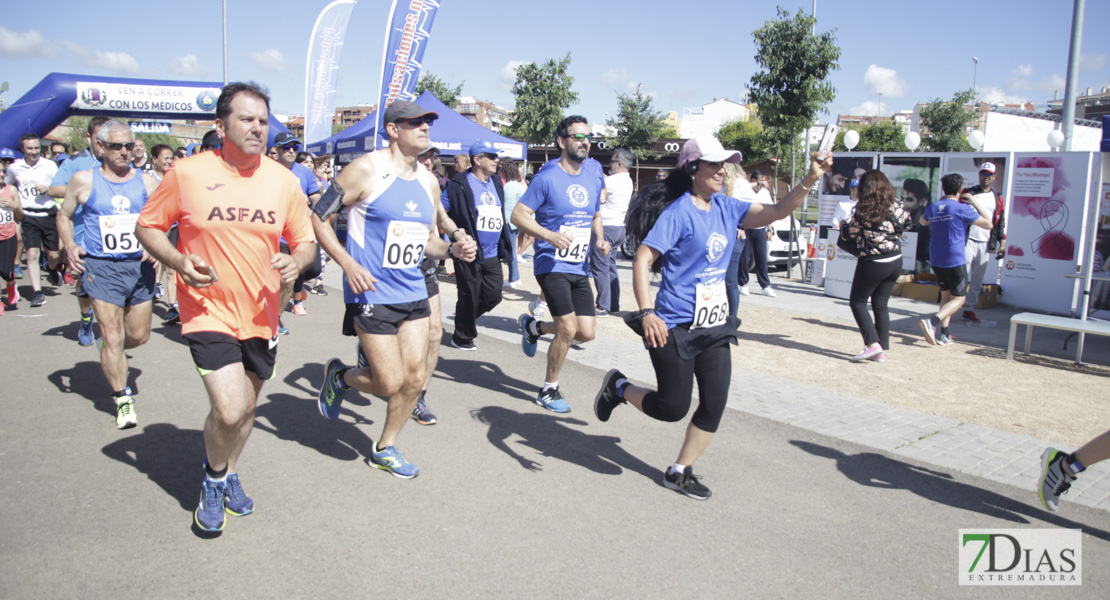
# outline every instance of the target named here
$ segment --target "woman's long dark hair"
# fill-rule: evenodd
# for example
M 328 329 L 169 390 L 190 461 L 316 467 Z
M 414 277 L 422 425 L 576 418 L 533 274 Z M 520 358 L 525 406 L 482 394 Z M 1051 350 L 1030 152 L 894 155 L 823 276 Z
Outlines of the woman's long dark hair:
M 866 225 L 875 225 L 892 219 L 894 215 L 894 205 L 895 199 L 893 187 L 889 180 L 880 170 L 867 170 L 860 179 L 858 196 L 859 200 L 855 209 L 855 214 L 858 218 L 860 223 Z
M 681 167 L 673 170 L 664 181 L 643 187 L 631 200 L 626 216 L 626 235 L 638 241 L 643 241 L 663 211 L 681 196 L 690 191 L 693 181 L 686 169 Z M 652 265 L 652 271 L 658 274 L 661 270 L 661 258 Z

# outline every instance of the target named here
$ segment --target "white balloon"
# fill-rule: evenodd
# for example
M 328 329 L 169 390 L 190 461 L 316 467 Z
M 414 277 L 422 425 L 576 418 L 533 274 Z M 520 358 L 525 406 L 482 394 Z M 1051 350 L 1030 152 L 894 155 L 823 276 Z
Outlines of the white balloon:
M 967 137 L 967 142 L 974 148 L 972 149 L 978 150 L 982 148 L 985 140 L 984 133 L 978 130 L 973 130 Z
M 845 133 L 843 140 L 846 147 L 849 151 L 855 148 L 858 144 L 860 140 L 860 136 L 858 131 L 854 130 L 850 130 Z
M 1064 144 L 1065 138 L 1064 134 L 1058 130 L 1052 130 L 1047 137 L 1047 144 L 1054 150 L 1060 148 Z
M 910 132 L 906 134 L 904 140 L 905 146 L 911 151 L 915 150 L 919 147 L 921 140 L 920 135 L 916 132 Z

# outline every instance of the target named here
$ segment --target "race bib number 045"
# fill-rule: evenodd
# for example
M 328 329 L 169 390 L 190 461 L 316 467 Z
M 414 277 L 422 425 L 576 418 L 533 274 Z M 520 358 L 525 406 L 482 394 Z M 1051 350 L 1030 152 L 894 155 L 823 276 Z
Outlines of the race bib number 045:
M 561 226 L 560 233 L 572 236 L 572 243 L 567 249 L 557 249 L 555 257 L 558 261 L 573 263 L 580 263 L 586 260 L 588 253 L 589 244 L 591 235 L 591 229 L 587 227 L 577 227 Z
M 391 269 L 402 269 L 418 267 L 423 260 L 424 252 L 430 233 L 430 228 L 428 224 L 415 222 L 401 221 L 391 221 L 388 228 L 383 256 L 383 267 Z
M 119 215 L 99 215 L 99 223 L 102 249 L 109 253 L 132 253 L 141 251 L 141 247 L 134 233 L 139 214 L 123 214 Z
M 696 298 L 694 319 L 690 329 L 714 327 L 725 323 L 728 315 L 728 303 L 724 281 L 711 284 L 698 284 L 696 288 Z

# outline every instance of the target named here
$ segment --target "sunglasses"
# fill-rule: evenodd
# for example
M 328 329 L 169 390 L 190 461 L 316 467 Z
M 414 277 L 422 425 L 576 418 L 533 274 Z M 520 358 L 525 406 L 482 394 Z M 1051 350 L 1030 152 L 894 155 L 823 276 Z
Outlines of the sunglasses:
M 430 115 L 424 115 L 424 116 L 408 119 L 402 119 L 398 122 L 406 123 L 414 127 L 418 127 L 424 124 L 432 125 L 437 117 Z
M 299 144 L 285 144 L 280 147 L 283 152 L 294 151 L 299 150 Z
M 114 142 L 100 142 L 106 149 L 114 151 L 120 151 L 124 149 L 130 151 L 134 149 L 135 143 L 133 142 L 122 143 Z
M 484 153 L 483 156 L 488 159 L 491 160 L 499 160 L 500 158 L 501 157 L 497 154 L 491 153 Z
M 588 141 L 592 140 L 593 134 L 576 133 L 574 134 L 567 134 L 565 137 L 581 142 L 584 141 Z

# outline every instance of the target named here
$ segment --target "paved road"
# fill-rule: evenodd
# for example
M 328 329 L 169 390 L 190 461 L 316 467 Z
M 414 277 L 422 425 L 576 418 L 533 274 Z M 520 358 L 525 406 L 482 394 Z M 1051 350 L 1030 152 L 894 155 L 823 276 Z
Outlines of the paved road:
M 608 423 L 598 423 L 589 407 L 601 376 L 618 355 L 633 378 L 651 381 L 648 357 L 601 338 L 574 351 L 560 380 L 575 411 L 565 416 L 544 412 L 529 401 L 543 372 L 543 355 L 528 360 L 519 352 L 511 315 L 496 313 L 484 319 L 479 353 L 464 353 L 446 347 L 428 399 L 441 421 L 431 428 L 408 424 L 398 445 L 424 472 L 405 482 L 367 465 L 367 455 L 385 417 L 382 400 L 355 395 L 335 424 L 319 417 L 313 399 L 327 357 L 353 358 L 353 342 L 338 335 L 341 299 L 336 294 L 312 300 L 308 317 L 285 316 L 294 333 L 281 340 L 277 377 L 264 388 L 254 432 L 239 467 L 246 487 L 257 503 L 256 515 L 231 520 L 217 539 L 191 530 L 191 513 L 198 497 L 203 447 L 200 428 L 208 407 L 201 383 L 175 330 L 157 326 L 150 344 L 131 352 L 140 428 L 117 433 L 95 351 L 75 343 L 75 301 L 58 295 L 36 312 L 24 306 L 0 318 L 0 337 L 9 349 L 0 378 L 0 466 L 0 598 L 63 597 L 326 597 L 387 595 L 393 597 L 829 597 L 836 598 L 961 597 L 971 592 L 956 585 L 959 528 L 1082 528 L 1084 585 L 1068 594 L 1104 599 L 1110 589 L 1110 514 L 1068 501 L 1059 515 L 1044 512 L 1031 491 L 926 461 L 898 445 L 885 449 L 875 436 L 899 437 L 892 424 L 837 436 L 817 431 L 815 425 L 736 401 L 698 467 L 715 496 L 698 503 L 660 487 L 661 471 L 674 457 L 684 426 L 655 422 L 622 406 Z M 976 597 L 1048 597 L 1054 588 L 976 589 Z

